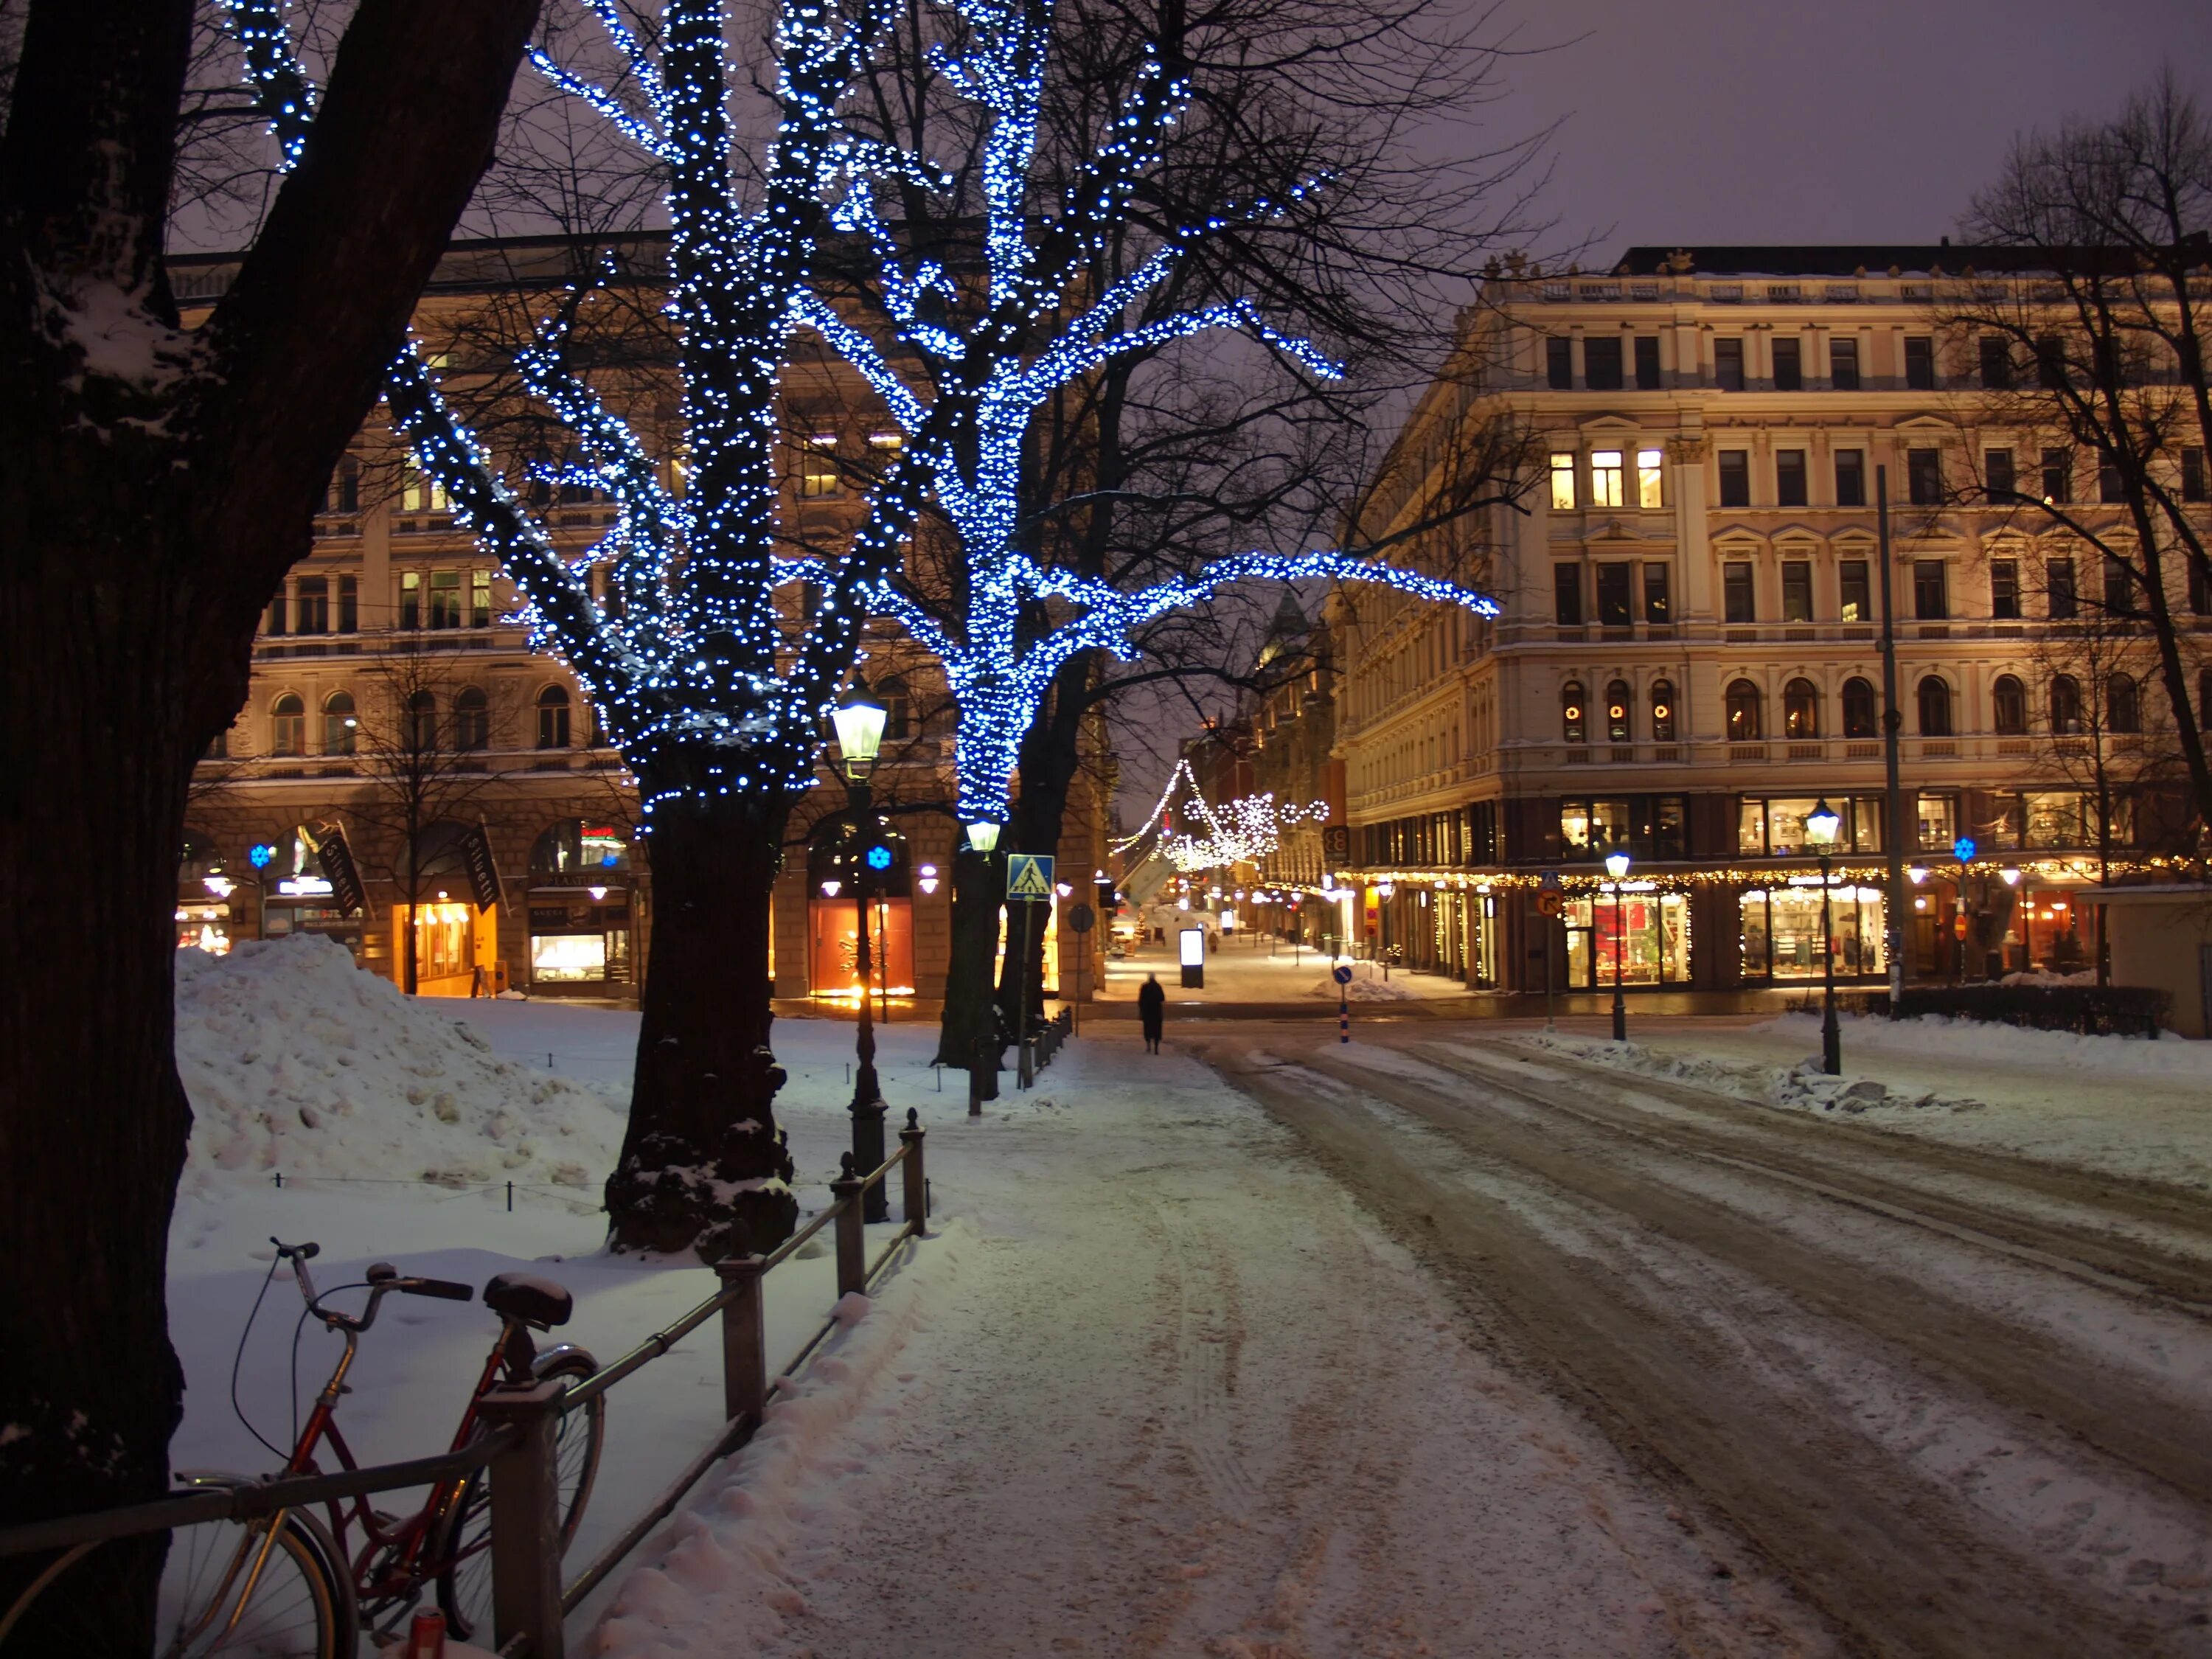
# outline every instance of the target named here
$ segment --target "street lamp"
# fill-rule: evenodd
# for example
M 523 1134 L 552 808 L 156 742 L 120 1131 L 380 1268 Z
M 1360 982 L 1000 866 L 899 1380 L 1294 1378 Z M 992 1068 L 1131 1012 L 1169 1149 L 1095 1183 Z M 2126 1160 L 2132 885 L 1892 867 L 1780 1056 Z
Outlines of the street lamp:
M 1840 1075 L 1840 1037 L 1835 996 L 1833 937 L 1831 903 L 1831 855 L 1840 828 L 1841 817 L 1822 798 L 1805 820 L 1806 839 L 1819 852 L 1822 898 L 1822 941 L 1824 972 L 1824 1007 L 1822 1030 L 1822 1070 L 1828 1075 Z
M 1605 857 L 1604 863 L 1613 885 L 1616 920 L 1614 945 L 1615 963 L 1615 981 L 1612 1009 L 1612 1037 L 1614 1042 L 1626 1042 L 1626 1009 L 1623 991 L 1623 961 L 1625 941 L 1623 896 L 1621 887 L 1632 862 L 1628 851 L 1618 848 Z
M 853 821 L 856 854 L 854 874 L 858 925 L 856 957 L 859 996 L 854 1090 L 852 1103 L 854 1164 L 863 1175 L 881 1165 L 884 1152 L 884 1121 L 887 1111 L 876 1073 L 870 982 L 872 972 L 868 909 L 868 853 L 873 840 L 873 815 L 870 777 L 879 752 L 887 711 L 869 697 L 866 683 L 856 676 L 847 701 L 831 714 L 848 787 L 848 812 Z M 863 1203 L 863 1220 L 874 1223 L 889 1218 L 884 1182 L 868 1188 Z

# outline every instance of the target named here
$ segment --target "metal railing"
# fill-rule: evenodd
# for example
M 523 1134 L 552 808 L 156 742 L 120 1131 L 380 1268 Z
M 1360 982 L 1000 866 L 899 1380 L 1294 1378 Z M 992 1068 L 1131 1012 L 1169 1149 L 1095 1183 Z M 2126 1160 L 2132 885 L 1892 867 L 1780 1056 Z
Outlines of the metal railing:
M 714 1264 L 723 1287 L 672 1323 L 574 1387 L 561 1381 L 494 1386 L 478 1403 L 486 1433 L 461 1449 L 428 1457 L 325 1474 L 276 1477 L 0 1529 L 0 1557 L 86 1548 L 101 1542 L 211 1521 L 263 1519 L 331 1501 L 455 1480 L 489 1468 L 494 1639 L 507 1659 L 566 1659 L 563 1621 L 669 1514 L 715 1463 L 747 1443 L 763 1419 L 767 1404 L 839 1322 L 833 1313 L 779 1373 L 769 1375 L 763 1291 L 764 1277 L 833 1223 L 838 1296 L 863 1292 L 908 1237 L 926 1236 L 928 1199 L 923 1152 L 926 1133 L 911 1109 L 896 1151 L 867 1175 L 858 1174 L 848 1152 L 830 1206 L 769 1255 L 737 1258 Z M 560 1419 L 635 1375 L 719 1312 L 722 1319 L 725 1422 L 709 1444 L 574 1580 L 563 1586 L 556 1449 Z M 865 1234 L 864 1195 L 902 1167 L 903 1224 L 870 1262 Z

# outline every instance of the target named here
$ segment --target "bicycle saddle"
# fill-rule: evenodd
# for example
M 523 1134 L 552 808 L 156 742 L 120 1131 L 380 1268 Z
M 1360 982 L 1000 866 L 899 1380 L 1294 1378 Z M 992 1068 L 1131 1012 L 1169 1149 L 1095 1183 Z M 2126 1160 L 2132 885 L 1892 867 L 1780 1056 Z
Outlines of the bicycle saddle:
M 518 1319 L 542 1329 L 562 1325 L 570 1319 L 574 1299 L 565 1288 L 545 1279 L 519 1272 L 505 1272 L 493 1277 L 484 1286 L 482 1298 L 487 1306 L 503 1317 Z

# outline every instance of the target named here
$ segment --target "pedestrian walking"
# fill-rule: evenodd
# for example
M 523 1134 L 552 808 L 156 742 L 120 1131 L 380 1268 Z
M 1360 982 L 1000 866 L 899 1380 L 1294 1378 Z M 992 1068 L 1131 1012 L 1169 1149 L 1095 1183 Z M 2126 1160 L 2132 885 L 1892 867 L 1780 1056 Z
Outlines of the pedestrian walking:
M 1145 984 L 1139 989 L 1138 1002 L 1143 1034 L 1147 1052 L 1156 1054 L 1160 1052 L 1164 1016 L 1164 991 L 1158 982 L 1156 975 L 1148 974 Z

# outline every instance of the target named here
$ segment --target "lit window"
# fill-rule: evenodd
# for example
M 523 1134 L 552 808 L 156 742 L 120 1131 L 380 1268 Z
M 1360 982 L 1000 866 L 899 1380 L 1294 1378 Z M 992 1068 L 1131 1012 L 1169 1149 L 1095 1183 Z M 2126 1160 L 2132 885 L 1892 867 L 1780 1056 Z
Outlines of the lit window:
M 1621 507 L 1625 503 L 1623 487 L 1623 451 L 1601 450 L 1592 453 L 1592 505 L 1600 507 Z
M 1554 452 L 1550 458 L 1551 502 L 1553 510 L 1573 510 L 1577 505 L 1577 499 L 1575 457 L 1571 453 Z
M 1637 473 L 1639 507 L 1647 511 L 1663 507 L 1662 471 L 1663 452 L 1658 448 L 1639 450 L 1637 453 Z
M 836 435 L 833 433 L 817 433 L 809 438 L 799 464 L 799 494 L 803 499 L 822 499 L 835 496 L 841 493 L 841 480 L 836 464 Z
M 870 447 L 878 450 L 894 453 L 902 450 L 906 440 L 901 432 L 886 430 L 872 433 L 869 439 Z

